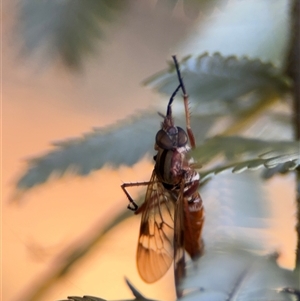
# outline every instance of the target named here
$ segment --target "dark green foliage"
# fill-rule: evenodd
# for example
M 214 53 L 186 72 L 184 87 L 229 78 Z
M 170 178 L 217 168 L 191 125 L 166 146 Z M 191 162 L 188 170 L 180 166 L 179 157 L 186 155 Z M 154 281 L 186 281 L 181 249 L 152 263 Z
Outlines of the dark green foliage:
M 290 85 L 287 77 L 283 75 L 281 70 L 275 67 L 270 63 L 264 63 L 259 60 L 253 60 L 246 58 L 238 58 L 233 56 L 225 57 L 218 53 L 211 55 L 206 53 L 198 57 L 188 56 L 180 62 L 181 71 L 185 82 L 186 88 L 190 96 L 190 100 L 199 103 L 203 103 L 207 105 L 216 106 L 220 103 L 226 103 L 238 105 L 239 98 L 251 92 L 256 91 L 258 98 L 266 94 L 271 93 L 282 95 L 288 91 Z M 144 84 L 156 89 L 158 92 L 170 95 L 174 89 L 174 83 L 176 79 L 176 73 L 173 65 L 169 62 L 169 68 L 154 75 L 145 81 Z
M 131 166 L 139 161 L 146 153 L 150 154 L 154 154 L 153 146 L 155 134 L 159 128 L 159 124 L 162 120 L 157 113 L 150 113 L 147 111 L 128 118 L 122 122 L 116 124 L 103 129 L 95 129 L 79 138 L 70 139 L 54 143 L 55 149 L 44 156 L 28 160 L 29 167 L 25 174 L 18 180 L 17 188 L 21 190 L 26 190 L 47 181 L 53 173 L 57 177 L 63 176 L 66 172 L 75 173 L 79 175 L 85 176 L 96 170 L 100 169 L 106 165 L 116 167 L 123 165 Z M 203 140 L 214 119 L 209 119 L 205 118 L 196 124 L 196 131 L 199 141 Z M 182 116 L 177 118 L 177 122 L 184 124 L 184 120 Z
M 202 259 L 197 264 L 197 270 L 191 262 L 187 265 L 187 275 L 180 288 L 189 293 L 180 298 L 180 300 L 189 300 L 193 301 L 200 300 L 215 300 L 224 301 L 239 300 L 250 301 L 254 300 L 271 301 L 294 301 L 291 291 L 296 291 L 293 289 L 282 289 L 286 287 L 297 287 L 297 282 L 296 278 L 292 272 L 279 267 L 276 262 L 276 256 L 262 257 L 241 250 L 236 246 L 232 248 L 228 246 L 223 246 L 223 250 L 212 250 L 204 255 Z M 98 297 L 88 296 L 79 297 L 71 296 L 67 300 L 74 301 L 106 301 Z M 126 281 L 135 298 L 130 300 L 151 300 L 146 298 L 126 279 Z
M 198 17 L 201 13 L 201 16 L 205 16 L 209 15 L 217 8 L 221 9 L 226 5 L 228 1 L 216 0 L 183 0 L 183 8 L 185 13 L 189 18 L 194 19 Z M 180 3 L 180 1 L 176 0 L 158 0 L 156 5 L 158 9 L 165 9 L 167 8 L 169 12 L 173 11 L 176 5 Z
M 238 249 L 224 247 L 220 250 L 212 250 L 204 255 L 198 264 L 197 269 L 193 269 L 193 267 L 189 265 L 188 274 L 182 285 L 183 288 L 190 292 L 186 297 L 181 300 L 239 300 L 286 301 L 291 301 L 293 300 L 290 294 L 281 291 L 282 288 L 288 286 L 297 286 L 297 281 L 295 275 L 290 271 L 282 269 L 276 264 L 276 258 L 256 256 L 250 253 Z M 206 275 L 215 275 L 209 277 Z
M 219 136 L 207 140 L 194 151 L 194 157 L 203 164 L 207 164 L 214 159 L 221 156 L 223 162 L 212 168 L 200 170 L 200 173 L 203 181 L 207 180 L 208 178 L 225 170 L 232 169 L 233 173 L 237 173 L 247 170 L 245 169 L 255 170 L 264 167 L 270 169 L 274 172 L 274 168 L 279 165 L 280 167 L 279 171 L 282 173 L 293 170 L 299 166 L 300 158 L 299 150 L 300 146 L 299 142 L 293 141 L 270 141 L 238 137 L 223 137 Z M 244 157 L 244 161 L 240 159 Z
M 137 290 L 129 280 L 125 278 L 125 280 L 128 286 L 135 298 L 131 300 L 140 301 L 154 301 L 156 300 L 146 298 Z M 85 296 L 81 297 L 75 296 L 69 296 L 67 300 L 61 300 L 64 301 L 106 301 L 104 299 L 92 296 Z M 129 301 L 131 301 L 130 300 L 126 300 Z
M 116 12 L 123 8 L 126 4 L 120 0 L 78 0 L 66 1 L 54 0 L 48 1 L 25 0 L 21 2 L 20 19 L 18 26 L 18 30 L 24 44 L 23 51 L 26 55 L 41 51 L 48 57 L 62 60 L 67 66 L 78 68 L 81 64 L 84 57 L 94 52 L 98 41 L 105 37 L 104 30 L 106 24 L 115 18 Z
M 102 168 L 105 164 L 116 167 L 122 165 L 132 165 L 139 161 L 146 153 L 152 152 L 154 136 L 158 128 L 160 118 L 154 113 L 144 112 L 106 129 L 98 129 L 86 134 L 82 137 L 55 143 L 56 149 L 43 156 L 29 160 L 29 169 L 17 182 L 18 189 L 25 190 L 47 181 L 53 173 L 60 178 L 65 172 L 74 172 L 80 175 L 86 175 L 95 170 Z M 281 75 L 280 71 L 270 64 L 264 64 L 258 60 L 238 59 L 234 57 L 224 58 L 219 54 L 211 56 L 205 54 L 197 58 L 190 57 L 183 60 L 181 64 L 182 73 L 192 100 L 203 103 L 210 107 L 209 111 L 214 111 L 219 108 L 218 103 L 229 103 L 229 107 L 232 108 L 232 102 L 236 102 L 236 107 L 244 108 L 244 102 L 238 101 L 239 97 L 254 91 L 256 96 L 251 98 L 252 106 L 258 101 L 264 102 L 268 93 L 276 93 L 281 94 L 286 93 L 289 86 L 287 78 Z M 264 144 L 254 140 L 241 140 L 234 138 L 228 143 L 220 137 L 212 139 L 196 151 L 196 159 L 205 164 L 214 157 L 216 152 L 224 152 L 228 158 L 232 151 L 237 155 L 242 152 L 256 148 L 256 155 L 260 155 L 267 150 L 273 150 L 277 151 L 276 147 L 281 147 L 279 143 L 275 144 L 275 149 Z M 155 87 L 158 91 L 170 95 L 174 88 L 175 73 L 172 65 L 169 70 L 161 72 L 147 80 L 145 84 Z M 216 119 L 213 114 L 212 117 L 200 117 L 192 124 L 198 142 L 202 141 L 207 131 Z M 176 122 L 184 124 L 183 116 L 178 116 Z M 261 159 L 257 164 L 262 165 L 266 161 Z M 198 117 L 194 111 L 193 118 Z M 196 100 L 196 95 L 202 96 Z M 226 149 L 233 146 L 233 149 Z

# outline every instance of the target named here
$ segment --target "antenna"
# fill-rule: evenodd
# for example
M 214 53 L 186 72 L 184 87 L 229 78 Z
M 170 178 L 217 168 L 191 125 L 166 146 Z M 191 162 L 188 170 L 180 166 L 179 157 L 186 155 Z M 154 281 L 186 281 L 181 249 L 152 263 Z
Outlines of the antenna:
M 172 113 L 171 106 L 175 96 L 180 88 L 181 86 L 180 84 L 173 93 L 174 94 L 172 94 L 167 107 L 167 112 L 166 116 L 171 117 Z

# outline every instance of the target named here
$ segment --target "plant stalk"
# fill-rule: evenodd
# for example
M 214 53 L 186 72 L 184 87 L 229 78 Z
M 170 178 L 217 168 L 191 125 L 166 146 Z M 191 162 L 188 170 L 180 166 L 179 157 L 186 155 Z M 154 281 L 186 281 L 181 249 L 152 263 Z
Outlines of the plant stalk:
M 295 0 L 291 2 L 290 18 L 291 16 L 291 33 L 292 33 L 289 52 L 288 54 L 287 71 L 293 82 L 292 94 L 293 100 L 293 121 L 295 140 L 300 140 L 300 0 Z M 299 167 L 296 171 L 296 209 L 297 211 L 296 216 L 297 220 L 296 225 L 297 238 L 296 255 L 296 269 L 300 271 L 300 171 Z

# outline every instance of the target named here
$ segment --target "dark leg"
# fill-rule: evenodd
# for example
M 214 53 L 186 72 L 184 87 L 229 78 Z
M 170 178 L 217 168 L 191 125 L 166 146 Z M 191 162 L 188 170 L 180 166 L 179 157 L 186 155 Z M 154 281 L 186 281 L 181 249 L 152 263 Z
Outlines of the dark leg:
M 126 187 L 144 186 L 148 185 L 152 182 L 147 181 L 149 182 L 145 182 L 127 183 L 123 183 L 121 186 L 121 187 L 128 199 L 130 203 L 129 204 L 127 207 L 129 209 L 133 211 L 136 211 L 138 208 L 138 206 L 134 201 L 128 192 L 127 193 Z

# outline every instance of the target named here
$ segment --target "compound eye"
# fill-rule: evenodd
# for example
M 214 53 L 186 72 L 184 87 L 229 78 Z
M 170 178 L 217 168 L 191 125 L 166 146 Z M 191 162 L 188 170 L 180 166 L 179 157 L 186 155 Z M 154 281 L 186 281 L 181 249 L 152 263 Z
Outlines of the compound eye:
M 178 147 L 181 147 L 186 145 L 188 141 L 188 138 L 186 133 L 182 128 L 178 127 L 177 126 L 178 132 Z
M 171 140 L 168 135 L 165 131 L 161 129 L 161 130 L 158 131 L 156 135 L 156 143 L 160 148 L 168 150 L 168 149 L 172 149 L 173 145 Z

